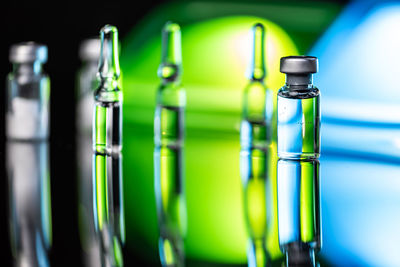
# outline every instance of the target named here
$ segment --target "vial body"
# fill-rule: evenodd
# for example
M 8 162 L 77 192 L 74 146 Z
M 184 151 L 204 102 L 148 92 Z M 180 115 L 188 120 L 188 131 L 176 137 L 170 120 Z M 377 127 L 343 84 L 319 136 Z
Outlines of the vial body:
M 123 213 L 122 198 L 123 191 L 119 190 L 122 186 L 122 174 L 120 170 L 120 166 L 122 145 L 121 141 L 122 131 L 122 91 L 117 87 L 111 90 L 106 83 L 102 83 L 99 89 L 95 91 L 94 118 L 93 126 L 94 174 L 94 191 L 97 210 L 95 211 L 98 227 L 101 231 L 107 224 L 111 227 L 116 227 L 113 234 L 123 236 L 120 228 L 114 222 L 118 222 L 122 220 Z M 119 210 L 119 213 L 114 213 L 113 210 Z
M 312 86 L 295 88 L 286 85 L 279 90 L 277 102 L 278 112 L 278 120 L 277 124 L 278 130 L 278 157 L 286 159 L 309 159 L 318 158 L 320 154 L 320 94 L 318 89 Z
M 122 101 L 118 100 L 113 102 L 105 101 L 95 101 L 94 112 L 94 127 L 93 131 L 94 149 L 96 153 L 108 155 L 117 154 L 121 152 L 122 148 L 121 142 L 122 140 Z M 123 94 L 117 89 L 119 91 L 118 94 Z
M 8 95 L 6 117 L 6 135 L 8 139 L 19 140 L 43 140 L 48 138 L 49 134 L 49 107 L 50 85 L 50 80 L 48 76 L 42 72 L 40 62 L 14 63 L 14 71 L 7 76 L 7 91 Z

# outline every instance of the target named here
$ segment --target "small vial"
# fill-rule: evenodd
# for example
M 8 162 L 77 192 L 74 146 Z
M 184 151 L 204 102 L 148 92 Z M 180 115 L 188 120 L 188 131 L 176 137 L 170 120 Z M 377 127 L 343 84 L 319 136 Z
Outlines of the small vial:
M 181 61 L 181 34 L 179 25 L 171 22 L 167 22 L 164 27 L 162 33 L 162 55 L 161 64 L 158 70 L 158 75 L 161 79 L 161 84 L 157 93 L 157 102 L 154 121 L 154 140 L 155 144 L 154 157 L 155 189 L 158 219 L 160 231 L 159 245 L 160 257 L 163 266 L 184 266 L 184 260 L 183 237 L 185 233 L 186 225 L 186 204 L 184 190 L 184 170 L 183 157 L 184 135 L 184 112 L 186 101 L 185 91 L 181 84 L 181 76 L 182 70 Z
M 292 56 L 281 58 L 281 72 L 286 74 L 286 84 L 278 91 L 278 126 L 278 199 L 279 242 L 282 252 L 286 254 L 286 260 L 287 266 L 315 266 L 315 252 L 319 251 L 321 247 L 320 198 L 319 163 L 318 159 L 320 155 L 320 92 L 312 83 L 312 74 L 317 72 L 317 58 L 308 56 Z
M 122 251 L 122 246 L 125 241 L 124 211 L 123 198 L 122 152 L 122 92 L 119 86 L 120 69 L 119 64 L 118 41 L 118 32 L 116 27 L 110 25 L 106 25 L 100 30 L 101 49 L 98 69 L 99 85 L 94 94 L 93 145 L 93 176 L 94 210 L 95 226 L 99 233 L 103 256 L 102 261 L 102 265 L 123 266 Z
M 13 70 L 7 77 L 7 89 L 8 95 L 6 117 L 6 135 L 8 139 L 19 140 L 43 140 L 49 138 L 49 107 L 50 85 L 50 79 L 43 70 L 43 65 L 47 60 L 47 46 L 31 42 L 25 42 L 17 44 L 11 46 L 10 50 L 9 59 L 13 66 Z
M 253 43 L 252 62 L 248 77 L 250 81 L 244 90 L 241 128 L 240 133 L 241 148 L 240 157 L 240 167 L 244 193 L 244 201 L 246 221 L 249 235 L 248 262 L 248 267 L 263 267 L 269 265 L 269 258 L 266 246 L 267 225 L 269 220 L 267 203 L 270 193 L 268 189 L 270 174 L 270 150 L 272 131 L 273 106 L 272 91 L 265 86 L 264 81 L 266 74 L 264 55 L 264 48 L 265 30 L 263 25 L 259 23 L 254 25 L 252 29 L 253 37 Z

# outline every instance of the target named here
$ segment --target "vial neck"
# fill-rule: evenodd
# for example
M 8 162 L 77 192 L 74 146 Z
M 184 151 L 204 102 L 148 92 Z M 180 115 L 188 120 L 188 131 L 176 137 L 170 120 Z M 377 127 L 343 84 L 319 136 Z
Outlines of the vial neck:
M 312 78 L 312 74 L 287 74 L 286 77 L 286 85 L 290 87 L 291 86 L 306 88 L 311 88 L 312 86 L 313 81 Z
M 36 75 L 41 73 L 42 71 L 42 64 L 43 63 L 35 61 L 37 62 L 21 63 L 14 63 L 13 66 L 13 72 L 16 74 L 34 74 Z
M 100 81 L 101 87 L 103 90 L 108 91 L 112 91 L 116 90 L 117 87 L 118 89 L 118 80 L 113 77 L 101 77 Z
M 292 247 L 287 250 L 286 253 L 286 266 L 289 267 L 312 267 L 317 266 L 316 264 L 315 257 L 315 253 L 313 249 L 311 248 L 302 248 L 295 246 L 297 247 Z

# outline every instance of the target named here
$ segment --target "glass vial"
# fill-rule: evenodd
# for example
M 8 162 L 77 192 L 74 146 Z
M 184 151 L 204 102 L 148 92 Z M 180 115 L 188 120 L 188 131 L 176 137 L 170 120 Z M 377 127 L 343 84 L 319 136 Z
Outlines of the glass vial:
M 278 205 L 279 239 L 281 251 L 286 254 L 286 266 L 315 266 L 315 253 L 321 249 L 321 236 L 319 163 L 318 159 L 320 155 L 320 91 L 312 84 L 312 74 L 317 72 L 317 58 L 308 56 L 291 56 L 281 58 L 280 71 L 286 74 L 286 84 L 279 90 L 277 102 L 278 116 L 278 123 L 277 127 L 278 133 Z
M 264 55 L 264 50 L 265 30 L 263 25 L 259 23 L 254 25 L 252 29 L 253 39 L 252 64 L 249 73 L 249 82 L 244 91 L 242 109 L 242 117 L 240 135 L 241 150 L 240 155 L 240 167 L 244 193 L 244 202 L 246 222 L 249 236 L 248 259 L 248 267 L 263 267 L 269 265 L 269 258 L 266 246 L 267 225 L 270 216 L 267 216 L 269 199 L 267 199 L 272 194 L 269 192 L 270 166 L 270 159 L 272 128 L 273 106 L 272 91 L 265 86 L 264 81 L 266 74 Z
M 123 202 L 122 149 L 122 92 L 119 86 L 120 70 L 119 64 L 118 41 L 118 32 L 116 27 L 110 25 L 106 25 L 101 29 L 100 34 L 101 43 L 100 54 L 98 69 L 99 85 L 94 94 L 93 143 L 93 176 L 94 210 L 95 226 L 100 236 L 102 260 L 102 265 L 123 266 L 122 247 L 125 241 L 124 207 Z
M 161 79 L 161 84 L 157 92 L 157 100 L 154 122 L 154 140 L 155 144 L 154 155 L 155 191 L 160 234 L 159 245 L 160 260 L 163 266 L 175 266 L 179 267 L 184 266 L 184 259 L 183 236 L 185 235 L 186 223 L 186 204 L 184 190 L 184 168 L 183 157 L 184 135 L 184 112 L 186 101 L 185 91 L 181 84 L 182 65 L 181 52 L 181 33 L 179 25 L 171 22 L 167 22 L 162 31 L 162 55 L 161 64 L 158 70 L 158 75 Z
M 7 90 L 8 96 L 7 100 L 6 123 L 6 135 L 8 139 L 19 140 L 43 140 L 48 138 L 49 134 L 49 107 L 50 85 L 50 79 L 43 70 L 43 65 L 47 60 L 47 46 L 31 42 L 25 42 L 17 44 L 11 46 L 10 50 L 9 59 L 13 66 L 13 70 L 7 77 Z

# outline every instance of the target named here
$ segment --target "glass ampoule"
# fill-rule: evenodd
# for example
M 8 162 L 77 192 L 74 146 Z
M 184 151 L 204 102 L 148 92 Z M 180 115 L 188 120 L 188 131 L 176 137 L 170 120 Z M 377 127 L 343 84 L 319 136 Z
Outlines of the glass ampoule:
M 9 57 L 10 61 L 13 65 L 13 70 L 7 77 L 7 96 L 6 127 L 6 133 L 7 139 L 22 140 L 43 140 L 49 138 L 49 109 L 50 87 L 50 79 L 43 70 L 43 65 L 47 60 L 47 46 L 31 42 L 25 42 L 17 44 L 11 46 Z
M 249 235 L 248 260 L 248 265 L 252 267 L 267 266 L 270 260 L 266 248 L 267 223 L 270 216 L 267 215 L 268 210 L 267 205 L 267 196 L 270 195 L 268 184 L 270 176 L 270 149 L 272 134 L 273 100 L 272 95 L 272 91 L 265 86 L 264 81 L 266 74 L 266 70 L 264 56 L 264 50 L 265 30 L 263 25 L 259 23 L 254 25 L 252 29 L 253 41 L 252 62 L 249 73 L 249 82 L 244 91 L 242 117 L 240 135 L 241 146 L 240 159 L 240 167 L 244 193 L 244 201 L 246 221 Z
M 100 85 L 94 94 L 95 106 L 93 137 L 93 148 L 96 153 L 111 155 L 120 152 L 122 148 L 122 92 L 118 85 L 118 81 L 120 74 L 118 46 L 118 30 L 113 26 L 107 25 L 101 29 L 101 53 L 98 68 L 98 74 L 100 81 Z
M 185 91 L 181 84 L 182 65 L 181 52 L 181 33 L 179 25 L 171 22 L 167 22 L 162 31 L 162 56 L 158 74 L 161 80 L 161 84 L 157 93 L 157 102 L 154 121 L 154 138 L 155 146 L 154 155 L 155 189 L 158 219 L 160 231 L 159 246 L 160 258 L 163 266 L 184 266 L 184 259 L 183 238 L 185 234 L 186 222 L 186 206 L 184 190 L 184 169 L 183 156 L 184 134 L 184 112 L 186 101 L 186 96 Z
M 281 251 L 286 254 L 286 262 L 288 266 L 315 266 L 315 252 L 319 251 L 321 247 L 320 189 L 319 172 L 320 140 L 320 91 L 312 84 L 312 74 L 317 72 L 317 58 L 306 56 L 292 56 L 281 59 L 281 72 L 286 73 L 286 84 L 279 90 L 277 102 L 278 114 L 278 123 L 277 127 L 278 133 L 278 207 L 279 239 Z
M 120 76 L 118 45 L 118 32 L 116 27 L 110 25 L 106 25 L 100 30 L 101 49 L 98 68 L 99 86 L 94 93 L 93 144 L 94 161 L 93 166 L 93 188 L 95 203 L 94 218 L 95 216 L 95 226 L 98 230 L 100 234 L 100 240 L 102 244 L 103 265 L 122 266 L 123 264 L 121 247 L 124 243 L 125 237 L 122 170 L 121 156 L 122 144 L 122 92 L 118 85 L 118 80 Z

